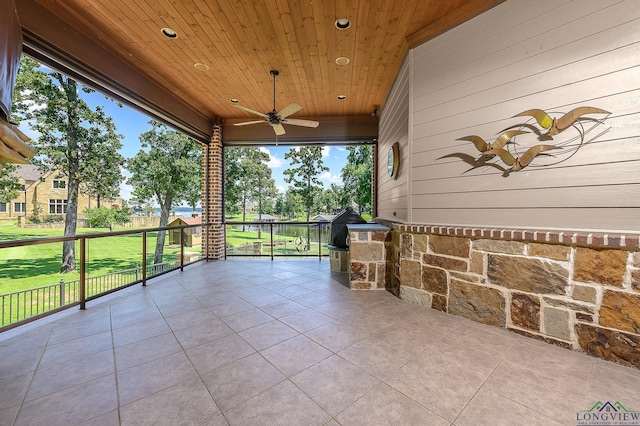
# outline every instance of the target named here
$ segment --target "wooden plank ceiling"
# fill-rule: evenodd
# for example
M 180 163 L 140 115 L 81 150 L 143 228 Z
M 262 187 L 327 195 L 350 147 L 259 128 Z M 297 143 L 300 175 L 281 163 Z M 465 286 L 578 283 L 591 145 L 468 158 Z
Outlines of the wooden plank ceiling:
M 264 113 L 273 110 L 273 82 L 269 70 L 278 69 L 277 110 L 294 101 L 303 107 L 293 118 L 333 116 L 366 116 L 375 108 L 381 107 L 408 49 L 430 39 L 496 5 L 503 0 L 146 0 L 35 0 L 38 4 L 192 108 L 208 119 L 256 119 L 251 114 L 234 107 L 230 100 L 238 99 L 240 104 Z M 340 18 L 350 19 L 351 27 L 345 30 L 337 29 L 335 23 Z M 162 34 L 163 27 L 177 32 L 177 37 L 172 39 Z M 338 57 L 350 58 L 347 65 L 335 64 Z M 346 96 L 345 100 L 339 100 L 338 95 Z

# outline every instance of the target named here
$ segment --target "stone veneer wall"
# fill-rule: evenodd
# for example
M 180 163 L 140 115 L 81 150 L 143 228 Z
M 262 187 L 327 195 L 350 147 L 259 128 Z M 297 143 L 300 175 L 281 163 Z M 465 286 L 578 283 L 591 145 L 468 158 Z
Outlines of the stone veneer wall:
M 455 228 L 384 223 L 394 228 L 391 233 L 390 290 L 401 298 L 482 323 L 505 328 L 521 334 L 626 365 L 640 368 L 640 248 L 638 235 L 615 235 L 485 229 Z
M 203 188 L 202 198 L 203 212 L 203 221 L 215 224 L 211 226 L 203 228 L 202 252 L 205 259 L 225 259 L 225 236 L 223 195 L 224 191 L 223 184 L 223 158 L 222 135 L 222 124 L 215 124 L 213 127 L 213 133 L 209 145 L 203 148 L 202 174 Z
M 349 274 L 350 288 L 364 290 L 390 290 L 391 276 L 391 270 L 390 263 L 392 259 L 391 235 L 391 231 L 349 231 L 349 259 L 350 263 Z

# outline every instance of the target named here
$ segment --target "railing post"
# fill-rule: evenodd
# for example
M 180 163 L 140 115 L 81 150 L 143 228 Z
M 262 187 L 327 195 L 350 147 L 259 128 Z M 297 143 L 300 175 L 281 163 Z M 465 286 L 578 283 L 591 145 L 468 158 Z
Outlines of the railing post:
M 322 260 L 321 247 L 321 228 L 322 226 L 319 222 L 317 227 L 318 229 L 318 256 L 320 261 Z
M 273 262 L 274 258 L 274 248 L 273 229 L 273 224 L 274 223 L 270 222 L 270 236 L 271 254 L 271 259 Z
M 184 269 L 184 229 L 182 226 L 180 229 L 180 270 L 183 271 Z
M 80 242 L 80 283 L 79 281 L 80 289 L 80 309 L 85 311 L 86 307 L 86 246 L 86 239 L 81 237 Z
M 142 243 L 142 285 L 146 287 L 146 279 L 147 273 L 146 275 L 147 263 L 146 259 L 147 247 L 147 232 L 143 230 Z
M 63 278 L 61 278 L 59 284 L 60 306 L 61 307 L 65 305 L 65 283 Z

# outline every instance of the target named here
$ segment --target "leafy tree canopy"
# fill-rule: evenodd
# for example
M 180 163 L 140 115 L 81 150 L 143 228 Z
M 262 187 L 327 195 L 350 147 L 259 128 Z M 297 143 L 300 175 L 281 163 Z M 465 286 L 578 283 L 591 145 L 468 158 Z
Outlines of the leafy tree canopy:
M 160 208 L 160 227 L 167 226 L 170 210 L 184 201 L 193 202 L 193 186 L 201 187 L 201 164 L 202 152 L 200 147 L 191 139 L 176 131 L 168 129 L 165 125 L 152 121 L 152 129 L 140 135 L 140 141 L 142 148 L 135 156 L 127 161 L 127 168 L 132 174 L 127 182 L 133 186 L 132 194 L 140 202 L 156 201 Z M 161 263 L 163 251 L 165 231 L 159 233 L 156 243 L 154 263 Z

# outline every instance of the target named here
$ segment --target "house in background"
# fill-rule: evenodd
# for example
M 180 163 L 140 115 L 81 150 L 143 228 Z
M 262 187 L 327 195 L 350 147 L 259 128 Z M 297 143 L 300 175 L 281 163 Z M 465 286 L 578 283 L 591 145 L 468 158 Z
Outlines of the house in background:
M 43 173 L 34 165 L 18 165 L 14 175 L 18 177 L 18 182 L 22 186 L 22 190 L 17 197 L 9 202 L 0 202 L 0 219 L 21 217 L 28 218 L 35 215 L 40 216 L 62 215 L 66 214 L 67 198 L 67 177 L 62 175 L 55 171 Z M 97 197 L 92 197 L 80 191 L 78 199 L 78 212 L 80 217 L 85 209 L 97 207 L 98 203 Z M 101 205 L 116 208 L 122 208 L 122 198 L 101 200 Z
M 184 229 L 183 236 L 183 245 L 186 247 L 191 247 L 201 245 L 202 241 L 202 226 L 198 226 L 196 227 Z M 176 227 L 188 225 L 201 225 L 202 221 L 200 217 L 197 216 L 193 217 L 183 217 L 181 216 L 176 218 L 167 225 L 171 227 Z M 169 231 L 169 245 L 180 245 L 180 229 Z

